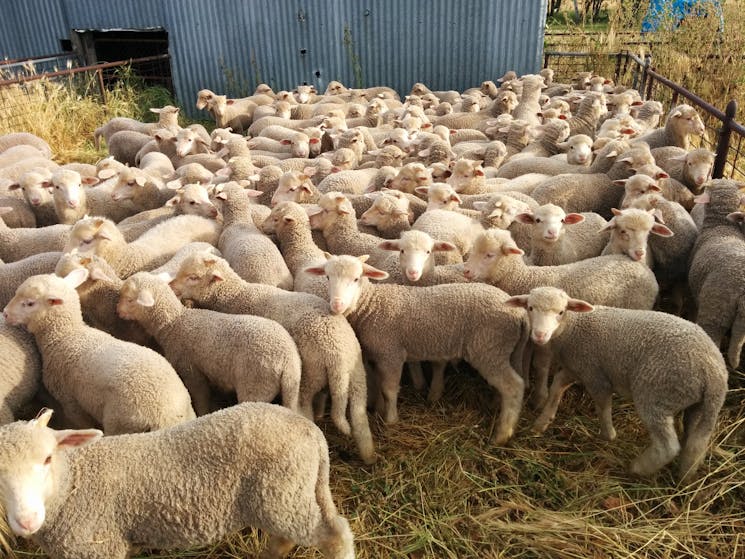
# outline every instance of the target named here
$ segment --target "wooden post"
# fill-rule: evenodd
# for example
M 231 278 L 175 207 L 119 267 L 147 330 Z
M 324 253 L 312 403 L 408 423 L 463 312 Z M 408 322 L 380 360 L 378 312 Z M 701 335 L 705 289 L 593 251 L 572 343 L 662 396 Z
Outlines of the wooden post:
M 712 178 L 717 179 L 722 178 L 724 174 L 724 169 L 727 159 L 732 129 L 731 125 L 735 118 L 737 111 L 737 102 L 733 99 L 728 104 L 725 111 L 725 118 L 722 123 L 716 148 L 716 155 L 712 172 Z

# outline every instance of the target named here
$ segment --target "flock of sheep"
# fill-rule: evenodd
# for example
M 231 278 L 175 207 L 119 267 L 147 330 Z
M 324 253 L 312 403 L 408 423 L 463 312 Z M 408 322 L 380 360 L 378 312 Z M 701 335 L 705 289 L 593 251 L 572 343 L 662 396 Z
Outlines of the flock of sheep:
M 673 106 L 661 128 L 662 105 L 588 72 L 568 84 L 554 83 L 550 68 L 537 75 L 508 75 L 464 92 L 432 91 L 418 83 L 403 101 L 389 88 L 348 89 L 333 81 L 322 95 L 307 85 L 277 93 L 262 84 L 250 98 L 232 99 L 202 89 L 196 103 L 217 121 L 211 135 L 200 125 L 180 128 L 176 107 L 157 108 L 157 124 L 116 117 L 96 130 L 112 155 L 96 164 L 56 164 L 46 143 L 26 132 L 0 136 L 0 355 L 0 495 L 12 532 L 33 539 L 54 558 L 126 558 L 140 547 L 167 548 L 207 543 L 250 524 L 271 534 L 264 558 L 284 557 L 297 544 L 317 547 L 330 559 L 354 558 L 353 535 L 336 509 L 329 488 L 329 455 L 324 436 L 312 421 L 329 411 L 335 428 L 354 440 L 360 459 L 370 465 L 377 459 L 368 421 L 368 404 L 390 424 L 398 420 L 397 397 L 404 367 L 432 402 L 443 394 L 448 362 L 466 361 L 500 394 L 499 415 L 492 443 L 504 446 L 515 434 L 527 388 L 539 413 L 532 430 L 546 431 L 567 387 L 578 380 L 595 401 L 602 438 L 614 440 L 611 399 L 614 392 L 632 401 L 652 441 L 629 466 L 633 475 L 652 476 L 678 456 L 679 478 L 690 481 L 704 457 L 727 391 L 728 371 L 719 347 L 729 332 L 728 363 L 737 368 L 745 333 L 740 256 L 745 253 L 739 183 L 709 179 L 714 154 L 690 147 L 689 137 L 704 133 L 703 122 L 690 105 Z M 49 408 L 30 420 L 42 402 L 58 411 L 51 429 Z M 679 443 L 674 420 L 682 411 L 685 435 Z M 420 364 L 431 363 L 430 386 Z

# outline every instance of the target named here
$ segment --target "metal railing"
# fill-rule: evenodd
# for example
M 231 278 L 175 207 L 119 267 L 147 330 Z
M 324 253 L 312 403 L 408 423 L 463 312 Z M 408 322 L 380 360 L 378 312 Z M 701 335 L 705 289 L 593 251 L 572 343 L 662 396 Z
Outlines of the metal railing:
M 577 71 L 591 70 L 600 75 L 613 76 L 615 83 L 623 84 L 638 90 L 644 100 L 655 100 L 661 102 L 666 113 L 673 107 L 684 101 L 698 109 L 707 130 L 700 140 L 700 147 L 706 147 L 717 153 L 712 174 L 713 178 L 732 178 L 745 181 L 745 126 L 735 120 L 738 106 L 735 100 L 730 101 L 725 110 L 717 108 L 692 92 L 655 71 L 650 55 L 643 59 L 627 51 L 612 53 L 582 53 L 551 51 L 545 51 L 544 56 L 544 67 L 550 66 L 555 70 L 556 80 L 570 80 Z
M 41 101 L 49 100 L 55 88 L 63 87 L 73 91 L 81 98 L 93 98 L 106 106 L 109 87 L 119 79 L 123 68 L 128 67 L 146 85 L 160 85 L 173 92 L 170 69 L 169 54 L 161 55 L 62 70 L 25 75 L 19 75 L 14 78 L 0 81 L 0 133 L 16 130 L 21 127 L 26 117 L 32 113 L 31 107 Z

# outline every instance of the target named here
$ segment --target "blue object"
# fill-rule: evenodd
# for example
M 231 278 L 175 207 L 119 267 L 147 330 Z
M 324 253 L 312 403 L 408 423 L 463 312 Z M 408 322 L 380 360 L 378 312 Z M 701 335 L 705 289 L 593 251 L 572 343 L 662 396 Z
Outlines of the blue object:
M 667 27 L 671 30 L 678 27 L 685 18 L 690 15 L 705 15 L 716 14 L 719 20 L 719 33 L 724 30 L 724 19 L 720 0 L 650 0 L 650 4 L 642 24 L 642 33 L 657 31 L 662 27 Z

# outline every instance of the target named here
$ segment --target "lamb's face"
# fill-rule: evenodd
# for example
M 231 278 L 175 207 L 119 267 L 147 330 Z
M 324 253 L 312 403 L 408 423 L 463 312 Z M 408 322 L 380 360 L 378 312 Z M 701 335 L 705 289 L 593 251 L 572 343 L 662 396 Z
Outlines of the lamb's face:
M 14 534 L 23 537 L 29 537 L 38 531 L 44 524 L 46 513 L 46 502 L 55 493 L 54 472 L 59 459 L 57 453 L 60 448 L 79 446 L 95 441 L 104 434 L 99 430 L 75 430 L 55 431 L 46 426 L 51 416 L 51 410 L 43 410 L 37 418 L 28 422 L 20 421 L 0 427 L 0 496 L 6 512 L 8 524 Z
M 53 196 L 55 203 L 61 206 L 73 209 L 77 208 L 81 205 L 84 194 L 83 193 L 82 181 L 80 175 L 76 172 L 68 170 L 59 170 L 53 174 L 52 179 Z
M 521 295 L 512 297 L 506 301 L 506 305 L 525 308 L 530 321 L 531 337 L 532 341 L 538 345 L 545 345 L 554 337 L 560 334 L 565 320 L 567 311 L 582 312 L 590 312 L 595 309 L 584 301 L 572 299 L 562 290 L 554 287 L 539 287 L 532 290 L 529 295 Z
M 523 251 L 518 248 L 507 231 L 497 229 L 493 229 L 481 234 L 475 241 L 468 258 L 464 265 L 464 276 L 470 280 L 482 280 L 491 277 L 493 270 L 498 267 L 501 262 L 512 255 L 524 255 Z
M 692 179 L 697 188 L 701 188 L 703 184 L 707 181 L 711 173 L 714 161 L 715 154 L 703 149 L 698 149 L 688 153 L 685 157 L 686 172 Z
M 88 271 L 84 269 L 78 269 L 73 271 L 64 278 L 49 274 L 32 276 L 25 280 L 17 289 L 15 294 L 3 311 L 3 316 L 9 325 L 24 325 L 34 333 L 38 324 L 43 324 L 46 316 L 52 309 L 66 305 L 79 305 L 78 296 L 74 289 L 88 278 Z
M 115 201 L 121 201 L 135 198 L 137 194 L 137 190 L 143 187 L 146 181 L 145 177 L 142 173 L 138 173 L 133 169 L 126 169 L 119 173 L 118 179 L 111 193 L 111 198 Z
M 532 216 L 524 217 L 527 214 L 519 214 L 517 218 L 524 223 L 530 223 L 535 227 L 534 238 L 541 239 L 550 243 L 558 242 L 564 232 L 564 225 L 568 223 L 577 223 L 583 221 L 584 217 L 578 214 L 566 214 L 563 209 L 552 204 L 547 204 L 538 208 L 533 212 Z
M 202 301 L 209 291 L 211 286 L 225 279 L 219 269 L 220 267 L 218 260 L 211 255 L 203 255 L 197 254 L 186 258 L 182 263 L 176 275 L 169 281 L 169 286 L 179 299 L 191 299 L 198 302 Z
M 193 131 L 188 129 L 181 129 L 176 136 L 176 152 L 179 157 L 184 157 L 190 154 L 194 154 L 198 152 L 198 145 L 204 141 Z
M 117 307 L 117 313 L 123 320 L 136 320 L 145 314 L 145 309 L 154 306 L 156 295 L 153 290 L 140 280 L 140 274 L 135 274 L 127 279 L 122 286 L 120 293 L 120 298 Z
M 51 191 L 53 187 L 51 180 L 51 172 L 47 171 L 43 171 L 37 172 L 31 171 L 22 175 L 18 183 L 9 186 L 9 190 L 21 189 L 26 200 L 31 206 L 37 207 L 52 200 L 52 195 Z
M 47 296 L 49 292 L 48 286 L 36 276 L 27 279 L 18 288 L 15 295 L 6 306 L 3 311 L 3 315 L 7 323 L 12 326 L 23 325 L 28 325 L 31 320 L 36 316 L 45 312 L 51 304 L 47 300 Z
M 434 266 L 434 259 L 433 252 L 438 251 L 452 251 L 457 250 L 453 244 L 443 241 L 434 241 L 427 233 L 413 230 L 402 233 L 400 241 L 385 241 L 378 246 L 387 250 L 397 250 L 399 254 L 399 263 L 402 271 L 410 282 L 415 282 L 419 281 L 427 268 Z
M 388 277 L 387 273 L 372 267 L 364 263 L 369 257 L 365 256 L 355 257 L 346 255 L 336 256 L 326 254 L 327 260 L 324 264 L 308 268 L 304 272 L 314 275 L 325 276 L 328 281 L 328 295 L 332 314 L 344 314 L 354 310 L 357 304 L 365 277 L 380 280 Z
M 177 205 L 183 214 L 194 215 L 214 219 L 218 217 L 219 213 L 218 209 L 210 199 L 206 188 L 198 184 L 188 184 L 175 196 L 166 205 Z
M 113 223 L 99 218 L 90 218 L 79 220 L 72 228 L 68 241 L 63 252 L 69 252 L 76 249 L 80 252 L 91 252 L 98 255 L 106 245 L 109 242 L 114 238 L 116 227 Z

